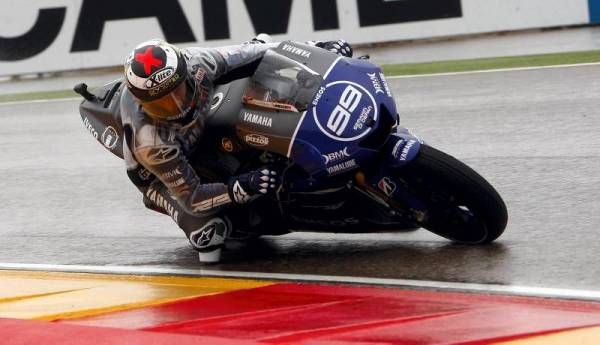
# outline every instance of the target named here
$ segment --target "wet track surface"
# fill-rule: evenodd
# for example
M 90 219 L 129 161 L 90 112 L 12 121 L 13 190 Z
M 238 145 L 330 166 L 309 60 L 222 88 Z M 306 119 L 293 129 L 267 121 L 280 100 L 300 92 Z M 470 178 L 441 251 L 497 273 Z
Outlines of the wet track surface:
M 222 270 L 317 274 L 543 286 L 596 290 L 600 285 L 600 268 L 598 264 L 600 221 L 600 113 L 600 66 L 583 67 L 401 79 L 391 80 L 404 124 L 432 145 L 466 162 L 490 181 L 505 199 L 509 209 L 509 222 L 506 232 L 495 244 L 478 247 L 454 245 L 423 230 L 412 233 L 355 235 L 300 233 L 260 239 L 227 253 L 224 263 L 209 268 Z M 111 265 L 144 265 L 191 268 L 200 267 L 182 232 L 166 217 L 143 209 L 140 195 L 128 181 L 123 163 L 98 145 L 80 123 L 75 100 L 48 103 L 0 105 L 0 171 L 4 177 L 0 183 L 0 262 L 16 263 Z

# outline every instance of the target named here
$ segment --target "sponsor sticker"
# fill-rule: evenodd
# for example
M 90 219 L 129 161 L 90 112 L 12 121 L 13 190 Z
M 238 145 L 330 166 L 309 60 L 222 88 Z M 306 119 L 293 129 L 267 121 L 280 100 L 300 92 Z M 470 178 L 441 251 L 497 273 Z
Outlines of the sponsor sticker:
M 146 193 L 146 197 L 150 199 L 154 204 L 161 208 L 165 210 L 173 220 L 177 223 L 179 219 L 179 213 L 175 207 L 171 203 L 168 199 L 163 197 L 159 192 L 150 187 Z
M 316 124 L 320 131 L 328 137 L 337 141 L 348 142 L 357 140 L 365 136 L 370 132 L 371 128 L 364 125 L 370 119 L 376 122 L 378 119 L 378 107 L 372 94 L 361 85 L 347 81 L 337 81 L 327 85 L 325 90 L 320 98 L 324 97 L 329 100 L 338 100 L 337 104 L 332 102 L 318 102 L 317 97 L 313 103 L 318 104 L 313 109 L 313 117 Z
M 155 87 L 159 85 L 167 80 L 175 74 L 175 70 L 171 67 L 167 67 L 158 71 L 153 74 L 146 80 L 146 84 L 145 87 L 149 89 Z
M 320 87 L 316 94 L 315 98 L 312 103 L 315 106 L 317 106 L 319 103 L 322 97 L 325 92 L 326 88 L 324 87 Z
M 400 153 L 400 157 L 397 156 L 398 152 L 396 150 L 396 155 L 393 157 L 398 158 L 402 161 L 406 161 L 408 157 L 408 155 L 411 149 L 416 143 L 418 141 L 414 140 L 412 140 L 408 141 Z
M 216 227 L 213 223 L 212 225 L 208 227 L 208 228 L 201 231 L 196 242 L 198 248 L 199 247 L 200 248 L 208 246 L 216 230 Z
M 159 95 L 163 92 L 168 89 L 180 79 L 180 75 L 176 73 L 174 73 L 170 78 L 153 87 L 148 90 L 148 94 L 151 96 L 155 96 Z
M 117 132 L 113 127 L 109 126 L 104 130 L 104 131 L 101 137 L 101 140 L 103 144 L 106 148 L 111 150 L 115 148 L 119 139 Z
M 179 154 L 179 148 L 175 146 L 165 146 L 161 147 L 158 147 L 148 150 L 146 157 L 149 163 L 156 165 L 162 164 L 170 161 L 176 158 Z
M 334 163 L 350 157 L 350 155 L 348 152 L 348 147 L 345 147 L 344 149 L 334 152 L 323 155 L 322 155 L 325 160 L 325 164 L 328 165 L 331 163 Z
M 386 92 L 387 95 L 391 98 L 393 98 L 393 96 L 386 79 L 384 74 L 382 73 L 379 74 L 379 75 L 384 88 L 385 88 Z
M 201 228 L 191 233 L 189 239 L 192 245 L 198 249 L 204 249 L 211 246 L 222 244 L 225 239 L 227 231 L 229 227 L 224 219 L 218 218 L 214 218 L 209 221 Z
M 346 161 L 332 166 L 327 168 L 327 171 L 329 174 L 331 176 L 343 173 L 353 169 L 358 166 L 354 158 L 353 160 Z
M 244 204 L 250 200 L 250 197 L 241 186 L 238 180 L 234 183 L 233 190 L 233 195 L 236 202 L 240 204 Z
M 367 73 L 367 75 L 371 81 L 375 90 L 376 95 L 377 94 L 382 93 L 380 94 L 385 94 L 384 90 L 383 89 L 382 84 L 377 75 L 377 73 Z
M 270 141 L 268 137 L 262 135 L 256 134 L 249 134 L 245 136 L 245 141 L 250 144 L 254 146 L 268 146 Z
M 145 82 L 145 88 L 150 89 L 155 87 L 166 80 L 174 74 L 174 70 L 171 68 L 166 68 L 156 72 L 147 78 Z
M 282 50 L 286 51 L 304 58 L 310 58 L 311 54 L 312 53 L 308 51 L 290 44 L 284 44 L 282 48 Z
M 176 169 L 169 171 L 165 173 L 161 174 L 161 177 L 165 179 L 172 179 L 178 176 L 182 175 L 182 174 L 179 168 L 176 168 Z
M 378 183 L 378 187 L 386 196 L 391 197 L 396 190 L 397 189 L 397 185 L 388 177 L 383 177 Z
M 222 92 L 218 92 L 220 93 L 215 94 L 211 105 L 210 110 L 213 110 L 220 106 L 224 98 L 224 94 Z
M 170 188 L 176 188 L 186 183 L 184 178 L 180 178 L 172 182 L 169 182 L 165 183 L 166 186 Z
M 88 118 L 86 117 L 84 117 L 83 121 L 84 125 L 86 128 L 92 135 L 95 139 L 97 139 L 99 138 L 99 134 L 90 122 Z
M 243 121 L 247 123 L 249 123 L 265 127 L 271 128 L 273 123 L 273 119 L 271 117 L 263 115 L 255 114 L 245 111 L 244 112 L 243 117 Z
M 200 249 L 208 247 L 216 233 L 217 228 L 217 224 L 213 221 L 203 227 L 199 230 L 195 231 L 190 234 L 190 241 L 195 247 Z
M 353 127 L 354 130 L 357 131 L 363 129 L 369 117 L 369 116 L 373 110 L 373 108 L 370 104 L 368 107 L 364 108 L 361 112 L 361 114 Z

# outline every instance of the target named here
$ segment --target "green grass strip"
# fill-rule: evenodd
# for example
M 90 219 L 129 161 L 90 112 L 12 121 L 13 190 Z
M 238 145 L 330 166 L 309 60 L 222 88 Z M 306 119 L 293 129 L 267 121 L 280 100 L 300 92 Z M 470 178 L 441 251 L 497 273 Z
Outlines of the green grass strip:
M 477 59 L 445 61 L 437 62 L 384 65 L 383 69 L 386 75 L 390 76 L 430 74 L 475 71 L 512 68 L 537 67 L 559 65 L 589 63 L 600 62 L 600 50 L 595 51 L 591 51 L 523 56 Z M 0 103 L 5 102 L 27 101 L 45 99 L 57 99 L 74 97 L 78 96 L 71 90 L 10 94 L 0 95 Z
M 476 59 L 447 61 L 424 63 L 418 63 L 387 65 L 383 66 L 385 74 L 389 76 L 430 74 L 460 72 L 476 71 L 500 69 L 549 66 L 600 62 L 600 51 L 586 51 L 582 52 L 549 54 L 507 57 Z

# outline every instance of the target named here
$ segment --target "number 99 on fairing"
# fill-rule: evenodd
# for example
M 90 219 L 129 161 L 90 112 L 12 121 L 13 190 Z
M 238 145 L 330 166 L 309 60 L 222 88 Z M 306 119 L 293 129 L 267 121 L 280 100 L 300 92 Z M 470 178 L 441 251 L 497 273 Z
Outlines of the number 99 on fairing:
M 332 112 L 327 123 L 327 128 L 334 132 L 336 135 L 341 136 L 348 124 L 352 114 L 359 105 L 362 98 L 362 93 L 350 84 L 342 93 L 339 103 Z

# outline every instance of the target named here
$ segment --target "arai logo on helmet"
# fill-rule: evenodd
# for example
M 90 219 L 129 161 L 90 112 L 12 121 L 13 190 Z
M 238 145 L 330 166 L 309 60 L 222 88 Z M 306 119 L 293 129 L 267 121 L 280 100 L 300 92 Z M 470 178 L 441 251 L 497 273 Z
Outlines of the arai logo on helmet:
M 326 135 L 332 139 L 345 142 L 354 141 L 366 136 L 371 130 L 370 126 L 356 125 L 366 123 L 367 118 L 361 119 L 361 115 L 364 117 L 370 117 L 373 123 L 377 121 L 379 110 L 372 94 L 365 88 L 357 83 L 346 81 L 337 81 L 326 85 L 324 92 L 319 92 L 320 99 L 324 99 L 337 101 L 337 103 L 319 101 L 313 109 L 313 118 L 318 128 Z M 372 117 L 369 113 L 374 110 Z

